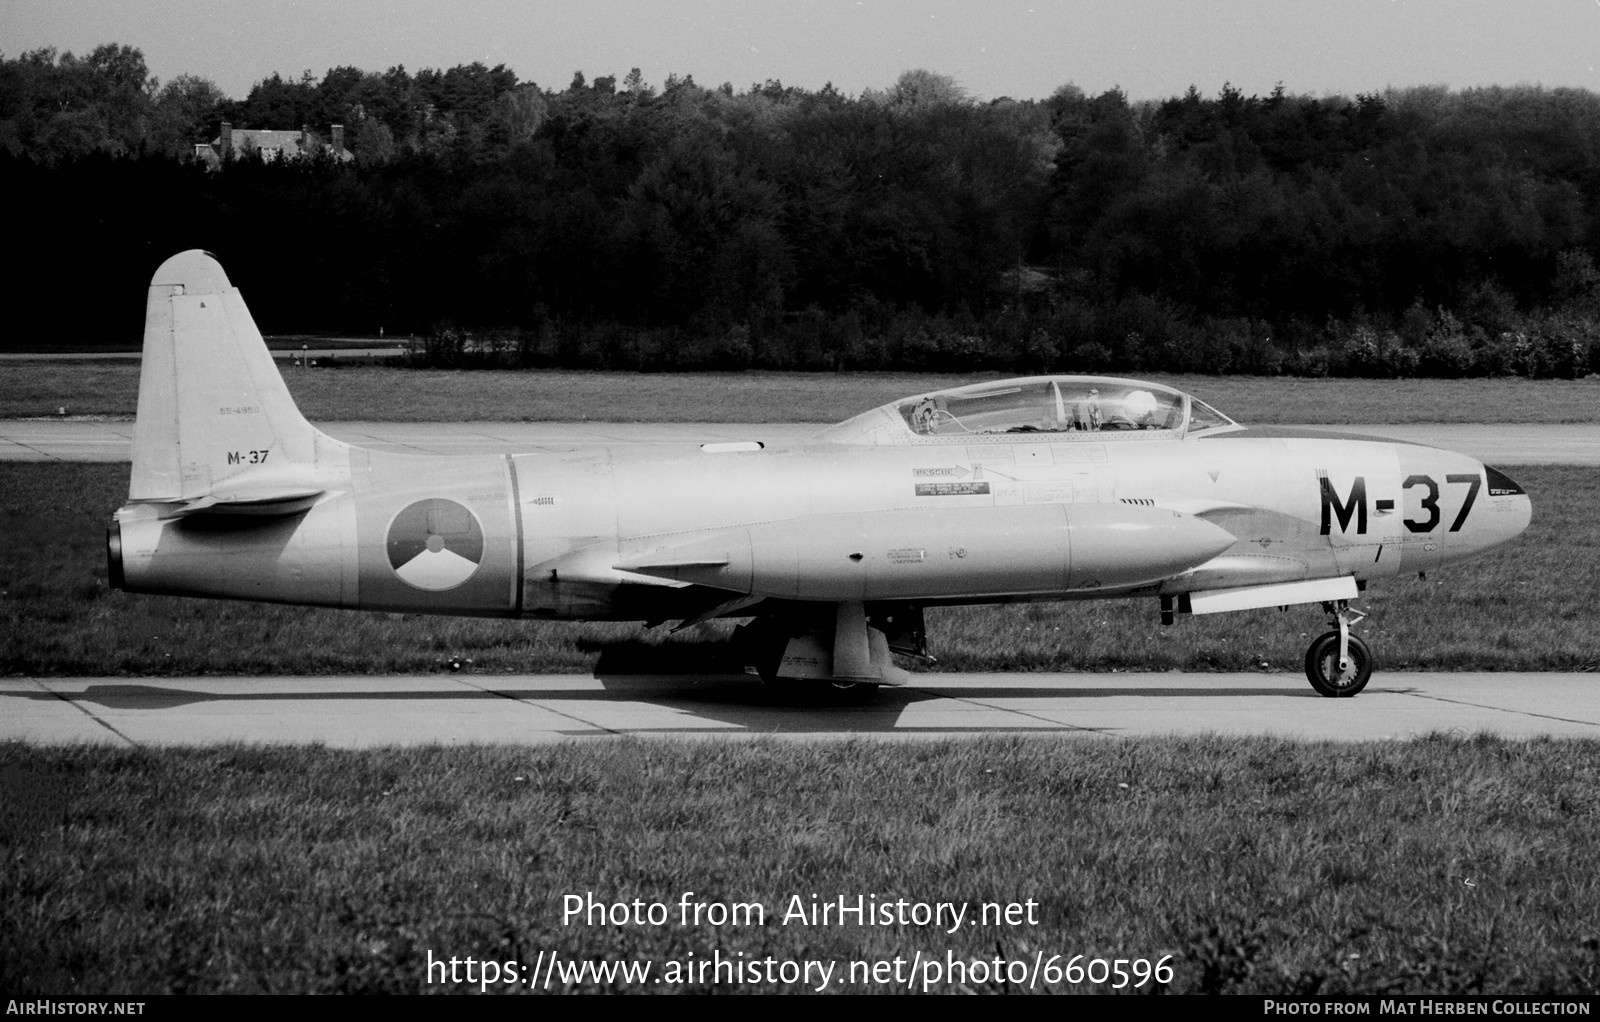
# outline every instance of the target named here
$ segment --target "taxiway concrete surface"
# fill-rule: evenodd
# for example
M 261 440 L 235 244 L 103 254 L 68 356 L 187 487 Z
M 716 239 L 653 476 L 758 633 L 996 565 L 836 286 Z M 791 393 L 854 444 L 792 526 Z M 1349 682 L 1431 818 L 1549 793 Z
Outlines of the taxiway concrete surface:
M 39 744 L 198 745 L 225 743 L 315 743 L 338 747 L 480 743 L 536 744 L 590 738 L 649 738 L 920 739 L 1023 733 L 1100 739 L 1205 734 L 1341 741 L 1402 740 L 1433 733 L 1600 738 L 1600 679 L 1591 674 L 1378 673 L 1363 694 L 1351 699 L 1322 699 L 1296 674 L 926 674 L 904 688 L 880 690 L 860 705 L 823 705 L 787 698 L 744 676 L 472 676 L 0 679 L 0 739 Z
M 820 423 L 606 423 L 600 422 L 432 423 L 329 422 L 318 427 L 338 439 L 379 450 L 419 453 L 520 452 L 563 450 L 578 446 L 617 444 L 690 444 L 750 440 L 781 446 L 801 442 L 826 426 Z M 1381 425 L 1309 427 L 1427 444 L 1465 453 L 1491 465 L 1563 464 L 1600 466 L 1600 424 L 1435 424 Z M 0 461 L 68 461 L 127 462 L 130 458 L 133 427 L 132 420 L 0 419 Z

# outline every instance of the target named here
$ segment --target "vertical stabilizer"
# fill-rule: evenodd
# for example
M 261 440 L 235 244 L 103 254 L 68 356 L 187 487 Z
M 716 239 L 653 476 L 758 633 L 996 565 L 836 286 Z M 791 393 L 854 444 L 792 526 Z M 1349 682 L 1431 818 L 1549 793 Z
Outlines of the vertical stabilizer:
M 315 471 L 319 461 L 347 448 L 318 432 L 301 416 L 244 302 L 214 257 L 197 249 L 171 257 L 157 269 L 149 288 L 129 500 L 187 501 L 213 494 L 221 482 L 246 472 L 252 477 L 275 476 L 284 470 Z

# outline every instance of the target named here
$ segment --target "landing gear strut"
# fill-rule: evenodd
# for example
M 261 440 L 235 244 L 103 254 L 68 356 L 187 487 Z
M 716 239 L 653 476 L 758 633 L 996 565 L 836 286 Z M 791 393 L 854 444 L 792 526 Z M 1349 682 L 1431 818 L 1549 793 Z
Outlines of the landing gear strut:
M 796 685 L 812 691 L 830 691 L 836 695 L 868 696 L 884 685 L 904 685 L 909 679 L 908 672 L 891 661 L 892 652 L 928 660 L 921 608 L 896 604 L 867 604 L 850 601 L 806 607 L 789 614 L 775 614 L 752 623 L 743 634 L 752 664 L 766 683 L 787 689 Z
M 1322 607 L 1330 616 L 1335 629 L 1320 636 L 1311 643 L 1305 658 L 1306 674 L 1313 688 L 1324 697 L 1351 697 L 1362 691 L 1370 679 L 1372 668 L 1372 656 L 1369 648 L 1363 640 L 1351 634 L 1350 628 L 1367 615 L 1349 607 L 1348 601 L 1340 600 L 1337 604 L 1324 602 Z

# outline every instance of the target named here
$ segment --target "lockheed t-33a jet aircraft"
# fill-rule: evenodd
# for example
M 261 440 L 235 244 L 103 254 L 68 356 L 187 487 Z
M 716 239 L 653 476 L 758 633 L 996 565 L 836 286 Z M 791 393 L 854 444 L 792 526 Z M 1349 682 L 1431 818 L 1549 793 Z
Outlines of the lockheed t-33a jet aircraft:
M 149 292 L 129 498 L 107 533 L 111 583 L 129 591 L 403 612 L 530 618 L 702 622 L 718 617 L 754 619 L 743 630 L 752 664 L 764 677 L 857 686 L 902 684 L 909 678 L 891 654 L 925 657 L 924 607 L 982 602 L 1149 598 L 1163 619 L 1253 608 L 1320 604 L 1332 621 L 1304 658 L 1311 685 L 1325 696 L 1353 696 L 1368 683 L 1373 656 L 1350 628 L 1363 615 L 1349 607 L 1369 582 L 1452 564 L 1513 540 L 1530 522 L 1530 498 L 1505 475 L 1457 452 L 1386 440 L 1243 427 L 1193 397 L 1165 386 L 1121 379 L 1055 376 L 988 382 L 906 398 L 862 414 L 789 449 L 726 442 L 678 449 L 645 445 L 509 455 L 439 456 L 370 451 L 325 436 L 300 415 L 239 293 L 211 255 L 189 250 L 158 268 Z

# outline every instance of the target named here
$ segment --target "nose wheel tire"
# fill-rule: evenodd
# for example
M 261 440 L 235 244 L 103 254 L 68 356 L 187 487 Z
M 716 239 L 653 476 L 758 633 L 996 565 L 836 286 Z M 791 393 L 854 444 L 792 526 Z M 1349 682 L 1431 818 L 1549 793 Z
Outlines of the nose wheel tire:
M 1332 698 L 1351 697 L 1362 691 L 1369 681 L 1372 670 L 1372 659 L 1369 646 L 1355 634 L 1348 637 L 1349 664 L 1341 671 L 1339 663 L 1339 631 L 1332 631 L 1322 635 L 1312 642 L 1306 654 L 1305 664 L 1307 677 L 1314 689 L 1321 695 Z

